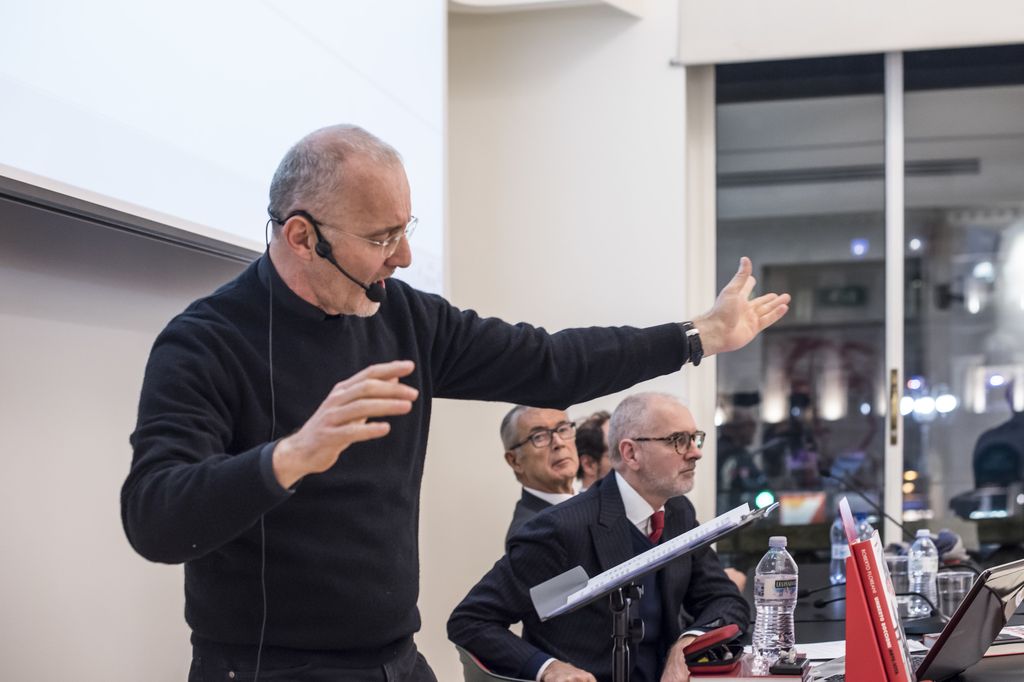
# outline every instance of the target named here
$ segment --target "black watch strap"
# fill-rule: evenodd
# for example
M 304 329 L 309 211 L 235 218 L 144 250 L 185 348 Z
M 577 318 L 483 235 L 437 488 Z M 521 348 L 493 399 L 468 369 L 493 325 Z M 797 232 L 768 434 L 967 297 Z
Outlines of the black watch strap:
M 687 341 L 689 361 L 695 366 L 698 366 L 703 358 L 704 354 L 702 343 L 700 337 L 699 332 L 692 322 L 685 322 L 681 325 Z

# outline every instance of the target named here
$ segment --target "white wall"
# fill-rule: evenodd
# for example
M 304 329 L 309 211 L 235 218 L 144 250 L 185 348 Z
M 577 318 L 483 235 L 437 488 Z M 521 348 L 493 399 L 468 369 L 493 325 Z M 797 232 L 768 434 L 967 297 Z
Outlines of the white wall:
M 856 2 L 809 0 L 679 0 L 681 6 L 679 55 L 686 64 L 707 64 L 907 50 L 935 49 L 1021 42 L 1024 34 L 1019 0 L 860 0 Z
M 73 680 L 114 682 L 143 679 L 180 682 L 187 674 L 190 652 L 184 616 L 182 567 L 148 564 L 132 551 L 120 526 L 119 490 L 132 458 L 127 436 L 133 431 L 144 366 L 153 339 L 169 318 L 192 300 L 238 272 L 242 265 L 16 205 L 0 199 L 0 432 L 3 436 L 4 492 L 0 497 L 0 543 L 5 549 L 0 571 L 0 678 L 7 680 Z
M 553 330 L 569 326 L 599 324 L 652 324 L 685 319 L 696 311 L 684 310 L 686 241 L 684 226 L 684 73 L 669 66 L 676 40 L 674 0 L 645 2 L 646 18 L 634 20 L 612 9 L 590 8 L 503 15 L 460 15 L 449 18 L 449 259 L 452 302 L 512 321 L 526 320 Z M 437 402 L 423 488 L 421 534 L 423 631 L 417 640 L 442 681 L 461 679 L 460 666 L 443 629 L 449 612 L 498 557 L 519 489 L 502 459 L 497 427 L 507 405 Z M 687 390 L 685 371 L 648 386 L 681 394 Z M 712 471 L 705 469 L 697 487 L 710 484 Z M 617 397 L 596 401 L 600 407 L 614 408 Z M 594 405 L 570 410 L 571 415 L 587 413 Z
M 302 136 L 322 126 L 345 122 L 362 125 L 402 151 L 420 221 L 417 261 L 403 278 L 429 291 L 440 291 L 443 268 L 444 71 L 446 6 L 442 0 L 377 0 L 373 2 L 205 0 L 179 0 L 172 5 L 156 2 L 48 0 L 37 3 L 5 3 L 0 33 L 0 174 L 147 218 L 207 238 L 262 252 L 269 180 L 284 152 Z

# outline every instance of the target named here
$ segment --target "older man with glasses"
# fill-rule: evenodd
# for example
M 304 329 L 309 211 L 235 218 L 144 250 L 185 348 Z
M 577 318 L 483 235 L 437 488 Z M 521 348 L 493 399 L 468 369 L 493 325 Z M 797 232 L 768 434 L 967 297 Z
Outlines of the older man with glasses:
M 193 663 L 190 679 L 261 679 L 432 682 L 436 678 L 414 644 L 419 627 L 419 505 L 432 403 L 435 398 L 489 400 L 561 407 L 618 391 L 715 354 L 741 348 L 787 311 L 789 297 L 771 294 L 753 297 L 752 265 L 747 258 L 706 315 L 644 329 L 626 327 L 566 329 L 556 333 L 479 316 L 391 276 L 412 263 L 411 235 L 416 224 L 408 182 L 399 152 L 363 129 L 345 124 L 312 132 L 286 152 L 269 187 L 269 249 L 245 271 L 171 320 L 153 345 L 141 392 L 131 469 L 121 491 L 122 521 L 133 548 L 152 561 L 185 564 L 185 617 L 192 631 Z
M 505 459 L 522 487 L 521 497 L 517 503 L 506 537 L 506 542 L 521 525 L 541 511 L 571 498 L 574 493 L 573 483 L 579 463 L 575 442 L 576 426 L 562 410 L 536 408 L 519 405 L 510 410 L 502 420 L 500 433 L 505 450 Z
M 584 682 L 611 679 L 612 660 L 611 617 L 604 599 L 542 623 L 532 607 L 529 589 L 579 565 L 592 577 L 697 526 L 694 507 L 683 495 L 691 490 L 706 434 L 696 426 L 691 412 L 671 395 L 648 393 L 625 398 L 610 418 L 609 445 L 614 473 L 596 482 L 592 488 L 528 521 L 507 541 L 507 552 L 456 607 L 448 623 L 449 637 L 499 674 L 545 682 Z M 644 635 L 630 657 L 632 681 L 639 682 L 684 682 L 690 678 L 682 651 L 700 633 L 732 622 L 745 630 L 749 623 L 749 605 L 721 568 L 714 550 L 705 548 L 675 559 L 657 572 L 643 577 L 643 596 L 634 615 L 643 621 Z M 509 624 L 523 622 L 522 639 L 508 630 Z

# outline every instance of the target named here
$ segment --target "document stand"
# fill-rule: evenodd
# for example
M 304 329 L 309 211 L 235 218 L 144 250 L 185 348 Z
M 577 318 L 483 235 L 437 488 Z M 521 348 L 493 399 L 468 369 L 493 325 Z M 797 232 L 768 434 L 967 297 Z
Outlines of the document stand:
M 583 567 L 578 566 L 532 588 L 530 594 L 535 610 L 542 621 L 576 610 L 608 594 L 613 618 L 613 682 L 629 682 L 630 667 L 628 645 L 635 630 L 631 632 L 628 614 L 630 602 L 639 600 L 642 592 L 637 585 L 640 578 L 659 569 L 670 561 L 707 546 L 739 529 L 763 518 L 779 506 L 775 504 L 751 512 L 746 503 L 707 523 L 695 528 L 590 579 Z
M 628 682 L 631 668 L 630 663 L 629 645 L 634 639 L 638 642 L 642 640 L 644 631 L 642 619 L 630 623 L 629 614 L 629 609 L 632 602 L 641 599 L 643 588 L 633 583 L 618 587 L 609 594 L 609 604 L 613 620 L 613 682 Z

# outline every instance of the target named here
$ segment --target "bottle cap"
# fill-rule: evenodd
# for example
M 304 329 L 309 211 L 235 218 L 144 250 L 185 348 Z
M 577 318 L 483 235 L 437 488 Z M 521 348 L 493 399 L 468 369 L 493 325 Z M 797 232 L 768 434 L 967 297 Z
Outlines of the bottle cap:
M 918 529 L 916 532 L 916 537 L 919 538 L 926 537 L 930 539 L 931 535 L 928 529 Z
M 786 536 L 771 536 L 769 540 L 769 548 L 785 548 L 787 545 L 787 540 Z

